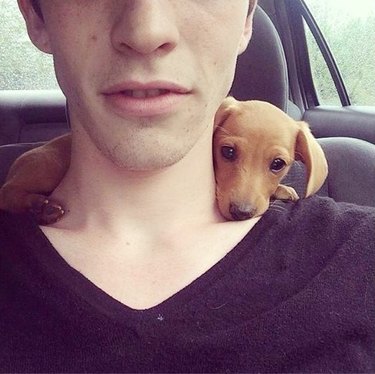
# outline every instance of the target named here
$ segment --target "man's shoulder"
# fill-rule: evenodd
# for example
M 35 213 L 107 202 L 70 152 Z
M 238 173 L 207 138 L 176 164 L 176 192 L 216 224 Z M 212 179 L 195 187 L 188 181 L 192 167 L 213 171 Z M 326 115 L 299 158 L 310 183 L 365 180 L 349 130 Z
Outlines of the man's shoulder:
M 288 203 L 285 207 L 287 211 L 285 218 L 300 225 L 308 225 L 313 228 L 317 228 L 323 225 L 326 227 L 333 226 L 338 226 L 343 227 L 348 226 L 352 228 L 368 225 L 369 229 L 375 229 L 375 207 L 364 206 L 343 202 L 337 202 L 330 198 L 315 196 L 299 200 L 298 202 L 287 207 Z
M 11 214 L 8 212 L 0 209 L 0 234 L 6 230 L 6 229 L 13 220 L 12 214 Z
M 11 225 L 11 227 L 20 216 L 16 215 L 6 211 L 0 209 L 0 230 L 5 227 Z
M 269 246 L 283 251 L 286 256 L 303 258 L 312 260 L 314 258 L 328 259 L 332 256 L 347 254 L 354 252 L 359 256 L 374 258 L 375 250 L 375 208 L 346 203 L 338 203 L 331 199 L 317 196 L 313 196 L 294 203 L 286 203 L 272 209 L 268 212 L 267 226 L 263 226 L 260 236 L 266 237 Z
M 3 243 L 5 239 L 9 240 L 14 237 L 22 236 L 25 232 L 25 230 L 29 230 L 29 229 L 33 224 L 33 222 L 27 214 L 14 214 L 6 211 L 0 210 L 0 242 Z
M 312 231 L 318 236 L 322 233 L 336 239 L 347 240 L 355 238 L 360 234 L 362 239 L 366 240 L 370 239 L 374 240 L 375 232 L 375 207 L 362 206 L 350 203 L 342 202 L 336 202 L 332 199 L 315 196 L 310 198 L 304 199 L 297 203 L 291 211 L 291 215 L 292 219 L 307 231 Z
M 290 253 L 293 256 L 303 255 L 306 259 L 320 258 L 323 263 L 330 260 L 339 261 L 345 258 L 353 260 L 369 262 L 373 267 L 375 260 L 375 208 L 346 203 L 339 203 L 329 198 L 314 196 L 292 205 L 285 216 L 283 228 L 287 234 L 283 235 L 286 246 L 291 248 Z

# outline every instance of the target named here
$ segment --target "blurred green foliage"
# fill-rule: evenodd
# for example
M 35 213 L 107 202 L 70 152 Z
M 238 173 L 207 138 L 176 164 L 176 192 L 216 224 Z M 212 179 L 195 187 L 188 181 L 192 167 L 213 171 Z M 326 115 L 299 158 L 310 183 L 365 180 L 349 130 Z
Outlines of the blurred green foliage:
M 346 3 L 336 0 L 305 0 L 313 14 L 330 47 L 343 79 L 352 104 L 356 105 L 375 106 L 375 0 L 363 2 L 352 2 L 351 8 L 345 8 Z M 307 32 L 307 37 L 313 77 L 321 104 L 330 105 L 341 105 L 333 82 L 331 78 L 327 67 L 311 34 Z M 368 6 L 362 8 L 358 8 L 364 4 Z

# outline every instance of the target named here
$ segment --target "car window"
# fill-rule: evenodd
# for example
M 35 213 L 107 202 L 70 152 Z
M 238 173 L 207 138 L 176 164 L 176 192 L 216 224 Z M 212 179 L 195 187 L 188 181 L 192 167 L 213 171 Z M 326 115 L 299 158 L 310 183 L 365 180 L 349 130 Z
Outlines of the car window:
M 325 38 L 333 54 L 343 79 L 351 104 L 356 105 L 362 105 L 375 106 L 375 0 L 305 0 Z M 326 64 L 311 33 L 306 26 L 311 68 L 320 104 L 331 105 L 338 105 L 340 100 Z
M 58 88 L 53 69 L 53 64 L 52 57 L 44 53 L 42 53 L 30 42 L 23 19 L 18 7 L 16 0 L 0 0 L 0 90 L 24 90 L 47 89 L 54 89 Z

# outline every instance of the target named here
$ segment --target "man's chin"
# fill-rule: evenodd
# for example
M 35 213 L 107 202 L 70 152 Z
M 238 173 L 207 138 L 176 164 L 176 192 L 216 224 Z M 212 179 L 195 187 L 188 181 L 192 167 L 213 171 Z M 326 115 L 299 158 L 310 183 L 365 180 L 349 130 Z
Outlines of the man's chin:
M 136 148 L 138 149 L 133 151 L 127 147 L 122 147 L 118 146 L 111 149 L 102 150 L 103 155 L 112 163 L 117 167 L 125 171 L 138 172 L 146 172 L 161 171 L 178 163 L 182 160 L 189 151 L 190 150 L 172 149 L 168 151 L 164 148 L 162 153 L 160 150 L 154 151 L 148 147 Z

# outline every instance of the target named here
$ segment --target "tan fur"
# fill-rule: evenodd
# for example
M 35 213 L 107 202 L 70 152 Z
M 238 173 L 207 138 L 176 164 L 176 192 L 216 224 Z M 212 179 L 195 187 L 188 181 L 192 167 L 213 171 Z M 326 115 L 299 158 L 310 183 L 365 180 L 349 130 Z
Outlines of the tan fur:
M 215 117 L 214 148 L 214 161 L 217 186 L 217 197 L 219 209 L 223 216 L 229 220 L 241 220 L 261 215 L 269 208 L 270 198 L 296 201 L 299 197 L 293 188 L 280 184 L 281 180 L 287 173 L 294 160 L 300 160 L 306 165 L 307 173 L 307 180 L 306 197 L 316 193 L 324 182 L 328 172 L 327 162 L 322 149 L 311 133 L 306 123 L 295 121 L 283 112 L 269 103 L 258 101 L 240 102 L 229 96 L 221 105 Z M 235 160 L 229 161 L 223 157 L 221 150 L 224 145 L 235 148 L 237 156 Z M 276 159 L 283 159 L 287 165 L 276 173 L 270 170 L 271 162 Z

